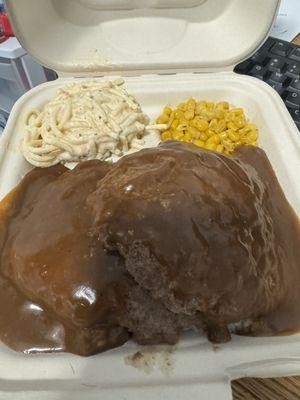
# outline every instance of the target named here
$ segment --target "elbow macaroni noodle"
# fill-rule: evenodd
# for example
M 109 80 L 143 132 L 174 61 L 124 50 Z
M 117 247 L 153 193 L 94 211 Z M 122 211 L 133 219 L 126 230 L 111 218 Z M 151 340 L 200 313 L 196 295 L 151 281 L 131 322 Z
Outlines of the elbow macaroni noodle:
M 27 161 L 38 167 L 48 167 L 61 162 L 68 162 L 95 159 L 106 160 L 112 156 L 121 156 L 127 152 L 142 149 L 144 144 L 143 138 L 147 131 L 163 129 L 166 125 L 149 125 L 149 119 L 142 111 L 140 106 L 137 102 L 122 86 L 124 82 L 121 78 L 114 81 L 87 81 L 80 83 L 72 83 L 60 90 L 55 98 L 44 106 L 43 110 L 37 109 L 30 110 L 25 117 L 25 133 L 22 145 L 22 152 Z

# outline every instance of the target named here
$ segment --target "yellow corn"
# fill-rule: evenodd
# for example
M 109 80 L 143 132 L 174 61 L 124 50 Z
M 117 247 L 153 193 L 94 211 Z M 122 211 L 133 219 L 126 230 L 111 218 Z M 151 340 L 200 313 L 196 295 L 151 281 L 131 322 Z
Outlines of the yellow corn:
M 183 131 L 187 129 L 188 128 L 188 124 L 180 124 L 177 126 L 177 130 L 179 131 Z
M 209 125 L 209 123 L 205 120 L 201 119 L 196 122 L 198 123 L 195 123 L 196 128 L 200 131 L 206 131 L 208 129 Z
M 164 131 L 161 135 L 161 139 L 164 140 L 171 140 L 172 138 L 172 133 L 169 131 Z
M 221 101 L 223 102 L 219 102 L 216 104 L 216 108 L 226 110 L 230 109 L 229 108 L 229 103 L 225 101 Z
M 183 140 L 186 142 L 191 142 L 192 138 L 192 136 L 188 131 L 184 136 Z
M 174 119 L 172 123 L 171 122 L 171 126 L 174 130 L 175 129 L 177 128 L 179 124 L 179 120 L 178 119 Z
M 186 103 L 181 103 L 178 105 L 178 109 L 182 111 L 186 111 L 187 108 Z
M 222 131 L 226 130 L 226 121 L 224 119 L 220 119 L 222 120 L 218 121 L 217 128 L 216 127 L 216 132 L 219 133 L 224 132 Z
M 205 141 L 199 140 L 201 139 L 197 139 L 193 141 L 194 144 L 200 147 L 204 147 L 205 145 Z
M 172 111 L 172 109 L 170 108 L 171 107 L 165 106 L 163 110 L 163 113 L 167 115 L 170 115 Z
M 218 144 L 216 147 L 216 151 L 220 152 L 221 154 L 224 150 L 224 146 L 222 144 Z
M 212 119 L 209 124 L 209 129 L 213 131 L 216 131 L 218 126 L 218 120 L 216 119 Z
M 207 141 L 206 142 L 207 144 L 212 143 L 216 145 L 218 145 L 220 143 L 220 139 L 218 135 L 216 134 L 212 135 L 214 136 L 209 137 Z
M 216 106 L 215 105 L 213 102 L 209 101 L 207 103 L 206 101 L 206 106 L 208 109 L 212 109 Z
M 177 131 L 177 130 L 173 132 L 172 137 L 175 140 L 179 140 L 183 139 L 185 135 L 180 131 Z
M 236 142 L 240 139 L 240 135 L 236 132 L 232 130 L 228 130 L 227 133 L 228 131 L 228 136 L 231 141 Z
M 241 117 L 236 117 L 238 118 L 235 118 L 233 122 L 235 126 L 239 129 L 243 128 L 245 125 L 245 119 Z
M 212 143 L 206 143 L 205 146 L 206 149 L 211 150 L 216 150 L 217 146 L 216 144 Z
M 201 132 L 199 136 L 199 139 L 205 142 L 206 142 L 206 141 L 208 138 L 209 137 L 205 134 L 207 133 Z
M 237 131 L 238 129 L 236 125 L 232 122 L 228 122 L 227 124 L 227 128 L 233 130 L 233 131 Z
M 184 115 L 187 120 L 191 120 L 193 119 L 195 114 L 194 110 L 189 110 L 191 109 L 187 110 L 184 114 Z
M 196 101 L 192 98 L 190 98 L 187 102 L 187 108 L 188 110 L 192 109 L 194 110 L 196 106 Z
M 201 133 L 200 132 L 199 130 L 192 126 L 190 126 L 187 130 L 188 133 L 190 133 L 192 138 L 197 139 L 199 138 Z
M 184 112 L 182 110 L 178 109 L 174 111 L 174 118 L 181 120 L 179 119 L 184 118 Z
M 229 103 L 225 101 L 215 102 L 201 100 L 201 102 L 191 98 L 184 102 L 180 103 L 175 110 L 168 106 L 164 106 L 163 113 L 155 120 L 160 124 L 168 124 L 168 129 L 161 132 L 161 140 L 168 140 L 173 139 L 193 143 L 197 146 L 227 154 L 231 154 L 237 146 L 244 144 L 251 145 L 257 145 L 258 135 L 258 131 L 256 125 L 247 121 L 242 108 L 230 108 Z
M 160 124 L 164 124 L 168 123 L 169 119 L 169 115 L 168 115 L 164 113 L 165 114 L 163 114 L 159 117 L 157 119 L 157 123 Z

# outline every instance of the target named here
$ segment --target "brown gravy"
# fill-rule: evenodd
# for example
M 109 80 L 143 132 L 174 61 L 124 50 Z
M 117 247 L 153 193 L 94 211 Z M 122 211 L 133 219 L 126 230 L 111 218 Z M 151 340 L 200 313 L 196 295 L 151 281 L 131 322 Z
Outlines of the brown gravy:
M 173 167 L 172 177 L 181 176 L 184 188 L 193 193 L 196 181 L 185 182 L 185 176 L 180 175 L 181 145 L 166 142 L 161 148 L 166 150 L 164 155 L 155 149 L 129 156 L 114 167 L 97 161 L 81 163 L 74 171 L 68 171 L 63 165 L 44 169 L 34 169 L 22 181 L 0 204 L 0 339 L 12 349 L 26 353 L 65 351 L 81 355 L 91 355 L 121 345 L 129 339 L 129 330 L 120 326 L 132 279 L 125 264 L 126 252 L 119 255 L 117 246 L 110 248 L 96 229 L 95 219 L 99 210 L 109 216 L 124 194 L 124 188 L 131 184 L 145 188 L 155 182 L 164 182 L 169 161 Z M 262 152 L 244 148 L 227 161 L 223 155 L 216 161 L 204 155 L 202 163 L 217 180 L 221 162 L 239 182 L 244 179 L 247 186 L 252 179 L 250 173 L 259 175 L 260 188 L 252 188 L 264 193 L 265 206 L 274 217 L 273 233 L 276 237 L 271 254 L 277 254 L 275 281 L 277 289 L 272 292 L 272 284 L 270 280 L 270 295 L 263 299 L 271 311 L 260 315 L 251 309 L 259 304 L 259 298 L 250 306 L 242 290 L 232 298 L 247 310 L 244 318 L 253 317 L 250 325 L 235 329 L 239 334 L 262 335 L 273 335 L 300 328 L 300 227 L 298 219 L 286 200 L 268 161 Z M 117 238 L 125 238 L 125 246 L 131 238 L 124 236 L 129 227 L 126 215 L 134 222 L 134 201 L 128 193 L 120 215 L 114 214 L 111 226 Z M 163 253 L 170 250 L 169 258 L 174 252 L 174 246 L 161 248 L 169 234 L 167 227 L 158 220 L 160 234 L 151 242 L 157 252 Z M 185 299 L 197 292 L 199 287 L 196 281 L 191 282 L 181 278 L 181 285 L 177 286 L 177 293 Z M 102 203 L 101 193 L 103 183 L 116 193 L 112 203 Z M 229 274 L 211 282 L 217 291 L 223 286 L 232 287 Z M 151 173 L 139 174 L 139 166 L 155 165 L 157 163 L 156 180 L 151 181 Z M 224 309 L 223 320 L 216 324 L 217 330 L 238 319 Z M 130 169 L 130 158 L 138 181 L 132 179 L 122 181 L 122 173 L 126 174 Z M 133 227 L 137 239 L 146 232 L 145 225 L 138 224 Z M 175 181 L 167 182 L 168 191 L 181 195 Z M 192 225 L 191 241 L 197 242 L 199 234 Z M 244 166 L 245 176 L 238 176 L 241 162 Z M 112 182 L 114 168 L 121 181 Z M 230 294 L 225 294 L 224 304 L 231 303 Z M 139 205 L 143 198 L 142 189 L 138 194 Z M 155 211 L 148 217 L 155 222 Z M 141 282 L 142 289 L 148 289 L 145 282 Z M 205 179 L 205 177 L 196 174 L 193 178 Z M 173 270 L 173 276 L 177 277 L 177 271 Z M 244 198 L 240 195 L 242 208 Z M 250 280 L 247 290 L 252 288 Z
M 126 290 L 125 270 L 121 258 L 104 251 L 97 238 L 89 230 L 91 223 L 91 216 L 84 204 L 86 198 L 110 167 L 107 165 L 96 161 L 85 163 L 70 172 L 62 166 L 58 166 L 46 169 L 35 169 L 28 174 L 11 194 L 6 197 L 1 204 L 0 247 L 1 251 L 0 296 L 0 339 L 13 349 L 24 352 L 53 351 L 65 351 L 83 355 L 88 355 L 123 344 L 129 337 L 126 330 L 118 326 L 114 311 L 119 312 L 122 308 L 120 302 L 122 292 Z

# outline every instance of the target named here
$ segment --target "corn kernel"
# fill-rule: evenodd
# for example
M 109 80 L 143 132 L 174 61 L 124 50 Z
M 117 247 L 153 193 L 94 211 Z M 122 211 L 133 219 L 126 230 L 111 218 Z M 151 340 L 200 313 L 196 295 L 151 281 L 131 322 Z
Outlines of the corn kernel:
M 190 133 L 188 132 L 184 135 L 184 139 L 182 139 L 186 142 L 191 142 L 192 137 Z
M 195 114 L 194 111 L 195 110 L 187 110 L 184 114 L 184 115 L 187 120 L 191 120 L 193 119 Z
M 195 109 L 195 115 L 201 115 L 201 114 L 203 110 L 203 108 L 197 105 Z
M 178 119 L 174 119 L 171 125 L 172 128 L 175 129 L 177 128 L 179 124 L 179 120 Z
M 232 152 L 234 150 L 235 146 L 235 144 L 229 139 L 224 139 L 222 143 L 224 147 L 228 152 Z
M 222 131 L 224 132 L 219 133 L 219 138 L 220 136 L 221 141 L 228 138 L 228 133 L 226 131 Z
M 169 106 L 165 106 L 163 110 L 163 113 L 167 115 L 170 115 L 172 111 L 172 110 Z
M 209 129 L 213 131 L 216 131 L 218 126 L 218 120 L 216 119 L 212 119 L 209 124 Z
M 183 124 L 188 126 L 189 125 L 189 121 L 185 118 L 180 118 L 179 121 L 180 124 Z
M 182 110 L 178 109 L 177 108 L 174 112 L 174 118 L 181 120 L 179 119 L 184 118 L 184 112 Z
M 200 131 L 204 131 L 208 129 L 209 125 L 209 123 L 205 120 L 201 119 L 199 120 L 198 120 L 196 124 L 195 123 L 197 129 Z
M 223 119 L 219 121 L 217 125 L 216 132 L 219 133 L 224 132 L 222 131 L 226 130 L 226 121 Z
M 206 140 L 207 145 L 209 143 L 214 143 L 216 145 L 220 144 L 220 139 L 218 135 L 216 134 L 212 135 L 214 136 L 209 137 L 207 141 Z
M 216 144 L 212 143 L 208 143 L 206 142 L 205 144 L 205 148 L 209 150 L 216 150 L 217 146 Z
M 177 108 L 182 111 L 186 111 L 187 107 L 186 109 L 186 103 L 183 103 L 183 102 L 179 104 Z
M 172 134 L 172 138 L 175 140 L 178 140 L 183 139 L 185 135 L 180 131 L 177 131 L 177 130 Z
M 205 133 L 206 132 L 200 132 L 200 134 L 199 139 L 205 142 L 207 142 L 205 141 L 209 138 L 208 137 Z
M 234 142 L 238 141 L 240 139 L 240 135 L 236 132 L 232 130 L 228 130 L 227 133 L 228 131 L 228 135 L 229 139 L 233 141 Z
M 253 130 L 257 130 L 257 128 L 255 124 L 246 124 L 244 128 L 248 130 L 248 131 Z
M 194 127 L 192 126 L 191 126 L 187 129 L 187 133 L 188 131 L 191 135 L 193 139 L 198 139 L 200 135 L 200 131 Z
M 229 111 L 234 114 L 236 115 L 234 116 L 243 116 L 244 114 L 244 112 L 242 108 L 234 108 Z
M 174 112 L 172 111 L 169 117 L 168 126 L 170 128 L 172 123 L 174 119 Z
M 256 142 L 258 138 L 258 134 L 256 130 L 252 130 L 247 134 L 249 135 L 247 135 L 250 141 L 255 142 Z
M 194 110 L 196 106 L 196 101 L 192 98 L 190 98 L 187 102 L 187 108 L 188 110 L 192 109 Z
M 220 119 L 224 119 L 226 114 L 226 111 L 222 109 L 215 109 L 215 118 Z
M 206 106 L 208 109 L 212 109 L 216 106 L 215 105 L 213 102 L 209 101 L 207 103 L 206 101 Z
M 227 124 L 227 128 L 233 130 L 233 131 L 237 131 L 238 129 L 236 125 L 232 122 L 228 122 Z
M 169 119 L 169 116 L 166 114 L 162 114 L 161 116 L 157 118 L 157 123 L 160 124 L 164 124 L 168 123 Z
M 169 131 L 167 130 L 161 133 L 161 139 L 164 140 L 168 140 L 172 139 L 172 133 Z
M 235 126 L 239 129 L 243 128 L 245 125 L 245 119 L 241 117 L 236 117 L 233 122 Z
M 223 102 L 219 102 L 216 104 L 216 108 L 226 110 L 230 109 L 229 108 L 229 103 L 225 101 L 221 101 Z
M 188 128 L 188 124 L 180 124 L 177 126 L 177 130 L 179 131 L 183 131 L 187 129 Z
M 205 146 L 205 142 L 199 139 L 195 139 L 193 143 L 198 146 L 200 147 L 204 147 Z
M 235 118 L 235 115 L 229 111 L 225 116 L 225 121 L 228 122 L 233 122 Z
M 221 144 L 218 144 L 216 148 L 216 152 L 217 151 L 221 153 L 223 152 L 224 148 L 225 147 Z
M 214 134 L 215 136 L 215 132 L 209 129 L 206 131 L 205 130 L 205 134 L 209 137 L 213 136 Z

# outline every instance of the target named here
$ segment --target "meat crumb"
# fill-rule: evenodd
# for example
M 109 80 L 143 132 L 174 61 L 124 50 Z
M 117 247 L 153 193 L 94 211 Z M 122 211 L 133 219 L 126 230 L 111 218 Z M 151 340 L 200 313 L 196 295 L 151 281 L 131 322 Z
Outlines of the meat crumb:
M 156 370 L 159 370 L 163 375 L 167 377 L 171 375 L 174 371 L 175 365 L 174 353 L 176 346 L 154 346 L 144 347 L 139 350 L 133 354 L 128 355 L 124 359 L 125 364 L 131 366 L 144 373 L 148 375 L 152 373 Z

